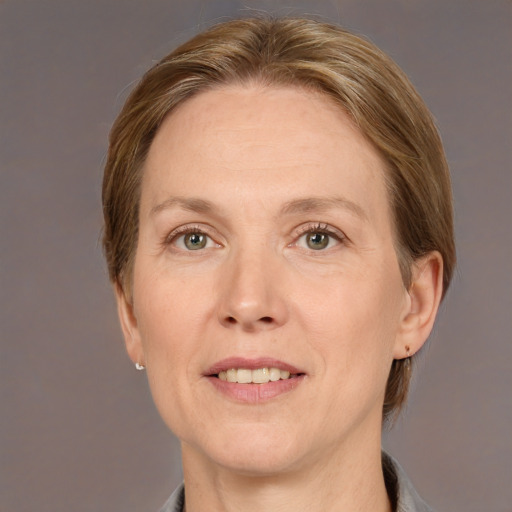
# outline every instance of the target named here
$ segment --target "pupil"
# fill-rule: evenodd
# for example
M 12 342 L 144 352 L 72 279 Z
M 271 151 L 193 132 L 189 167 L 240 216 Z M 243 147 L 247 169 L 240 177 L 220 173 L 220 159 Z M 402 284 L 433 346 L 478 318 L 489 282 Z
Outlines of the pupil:
M 315 250 L 323 249 L 323 248 L 327 247 L 328 243 L 328 236 L 322 233 L 310 233 L 307 238 L 308 246 L 311 248 Z
M 206 240 L 205 236 L 199 233 L 190 233 L 192 234 L 188 234 L 185 238 L 185 245 L 186 245 L 188 249 L 195 250 L 199 249 L 204 248 L 206 244 Z

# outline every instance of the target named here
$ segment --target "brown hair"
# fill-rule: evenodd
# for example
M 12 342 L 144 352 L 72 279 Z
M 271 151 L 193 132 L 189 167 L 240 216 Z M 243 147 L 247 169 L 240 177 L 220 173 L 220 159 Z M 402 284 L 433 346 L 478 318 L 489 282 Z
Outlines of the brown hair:
M 443 295 L 448 288 L 455 263 L 451 190 L 449 173 L 441 142 L 430 112 L 406 76 L 393 61 L 372 44 L 362 38 L 333 25 L 307 19 L 289 18 L 248 18 L 219 24 L 196 36 L 163 59 L 147 72 L 127 100 L 110 133 L 110 144 L 103 180 L 104 246 L 110 277 L 130 298 L 132 268 L 138 235 L 138 209 L 143 165 L 153 139 L 164 118 L 179 104 L 199 92 L 226 84 L 256 82 L 268 85 L 287 85 L 313 89 L 329 96 L 351 117 L 358 128 L 379 151 L 387 165 L 386 176 L 396 235 L 395 244 L 404 284 L 410 286 L 412 262 L 432 251 L 439 250 L 443 259 Z M 384 419 L 399 410 L 406 399 L 410 376 L 408 360 L 394 360 L 388 380 L 383 410 Z

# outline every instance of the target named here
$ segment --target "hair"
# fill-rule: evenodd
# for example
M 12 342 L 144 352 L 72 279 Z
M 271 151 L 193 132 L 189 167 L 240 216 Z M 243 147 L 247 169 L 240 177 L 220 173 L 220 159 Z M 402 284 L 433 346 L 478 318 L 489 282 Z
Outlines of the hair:
M 147 72 L 129 96 L 111 130 L 103 183 L 104 247 L 110 278 L 130 300 L 134 257 L 137 245 L 140 190 L 144 163 L 153 140 L 162 122 L 177 106 L 198 93 L 225 85 L 259 83 L 264 85 L 300 87 L 325 94 L 347 113 L 357 127 L 380 153 L 386 165 L 385 175 L 395 232 L 394 242 L 404 285 L 410 288 L 412 264 L 432 251 L 439 251 L 443 260 L 443 298 L 450 283 L 455 263 L 451 186 L 448 167 L 440 138 L 431 114 L 407 77 L 391 59 L 367 40 L 331 24 L 303 18 L 247 18 L 221 23 L 197 35 L 165 57 Z M 410 378 L 410 360 L 393 360 L 388 379 L 382 415 L 386 420 L 399 411 L 406 399 Z

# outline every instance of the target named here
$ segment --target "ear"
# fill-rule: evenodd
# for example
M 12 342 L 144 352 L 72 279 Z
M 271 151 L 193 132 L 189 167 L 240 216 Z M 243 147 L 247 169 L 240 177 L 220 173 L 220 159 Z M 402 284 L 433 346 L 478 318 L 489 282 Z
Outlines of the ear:
M 118 313 L 127 351 L 130 358 L 135 365 L 137 363 L 145 365 L 145 361 L 141 338 L 133 308 L 132 301 L 127 299 L 126 295 L 122 287 L 118 282 L 114 286 Z
M 421 348 L 431 333 L 441 300 L 443 285 L 443 261 L 441 255 L 438 251 L 434 251 L 414 262 L 412 270 L 412 282 L 407 294 L 408 295 L 404 312 L 401 321 L 394 352 L 394 358 L 399 359 L 411 356 Z

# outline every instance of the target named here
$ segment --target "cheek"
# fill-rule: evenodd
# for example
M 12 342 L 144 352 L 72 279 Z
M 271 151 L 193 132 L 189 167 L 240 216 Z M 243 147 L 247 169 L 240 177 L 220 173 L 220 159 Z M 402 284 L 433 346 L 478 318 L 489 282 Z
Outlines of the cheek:
M 135 308 L 142 347 L 147 365 L 148 380 L 157 403 L 157 393 L 168 394 L 170 389 L 176 390 L 197 378 L 199 372 L 200 358 L 208 341 L 207 337 L 211 332 L 211 320 L 214 316 L 214 285 L 203 275 L 181 277 L 174 269 L 170 269 L 167 265 L 163 268 L 153 261 L 149 261 L 144 267 L 142 260 L 134 275 L 134 295 L 136 299 Z
M 194 337 L 191 332 L 195 328 L 199 329 L 200 305 L 197 301 L 175 283 L 170 283 L 162 276 L 155 280 L 146 278 L 138 290 L 138 306 L 136 311 L 140 337 L 146 363 L 147 378 L 154 402 L 164 421 L 172 431 L 183 434 L 187 431 L 184 422 L 190 412 L 190 404 L 194 399 L 190 385 L 197 374 L 193 375 L 193 369 L 197 370 L 196 359 L 198 352 L 193 342 Z
M 167 284 L 154 270 L 149 273 L 140 258 L 136 263 L 134 271 L 134 309 L 140 340 L 146 363 L 147 373 L 151 384 L 151 378 L 154 372 L 160 373 L 164 370 L 164 375 L 169 376 L 170 368 L 175 368 L 170 362 L 180 357 L 174 352 L 180 346 L 177 342 L 176 329 L 176 317 L 178 313 L 173 302 L 172 288 L 168 288 Z
M 343 375 L 352 377 L 343 380 L 347 386 L 365 385 L 360 380 L 375 378 L 385 382 L 393 356 L 393 350 L 398 331 L 403 293 L 400 276 L 398 272 L 373 272 L 373 279 L 342 275 L 325 281 L 322 288 L 310 287 L 300 310 L 301 327 L 308 337 L 308 342 L 315 350 L 321 360 L 321 367 L 339 378 Z
M 136 310 L 142 345 L 147 358 L 156 358 L 155 364 L 167 359 L 182 360 L 185 356 L 190 343 L 186 342 L 187 336 L 200 322 L 200 303 L 179 288 L 167 284 L 161 279 L 156 283 L 148 283 L 143 293 L 144 299 Z
M 396 338 L 398 319 L 398 309 L 386 299 L 394 300 L 386 293 L 384 288 L 359 284 L 355 287 L 349 286 L 330 290 L 328 307 L 325 307 L 326 301 L 318 297 L 317 307 L 308 308 L 306 320 L 310 327 L 308 334 L 310 343 L 317 358 L 318 377 L 326 384 L 325 388 L 331 390 L 324 396 L 326 411 L 342 411 L 343 418 L 351 418 L 356 422 L 373 411 L 379 418 L 388 377 L 393 358 L 393 349 Z M 339 414 L 326 414 L 323 427 L 328 431 L 336 432 L 339 428 L 340 420 Z
M 325 339 L 330 339 L 334 336 L 346 337 L 350 332 L 352 336 L 363 337 L 367 332 L 369 342 L 382 340 L 383 341 L 395 332 L 398 325 L 403 297 L 403 290 L 400 277 L 398 272 L 390 272 L 388 277 L 385 272 L 379 273 L 373 272 L 371 278 L 365 275 L 361 276 L 344 272 L 337 275 L 332 275 L 323 279 L 322 282 L 307 283 L 299 293 L 299 300 L 296 307 L 302 309 L 302 314 L 313 333 L 317 331 L 330 334 Z
M 153 257 L 143 256 L 135 266 L 134 277 L 134 296 L 141 316 L 145 321 L 145 326 L 148 331 L 157 330 L 171 324 L 175 329 L 179 329 L 185 320 L 199 314 L 200 309 L 204 307 L 205 295 L 204 284 L 208 281 L 203 274 L 199 275 L 193 272 L 178 272 L 164 256 Z

